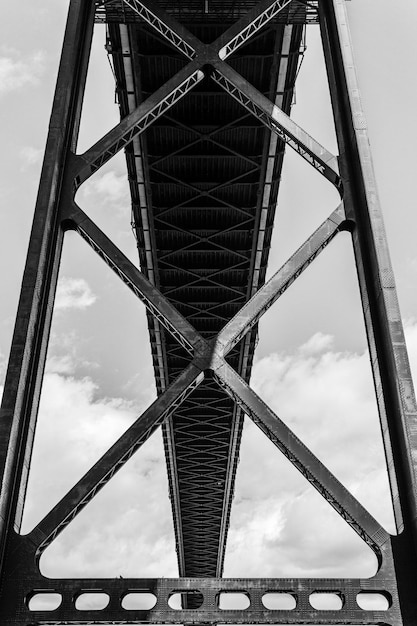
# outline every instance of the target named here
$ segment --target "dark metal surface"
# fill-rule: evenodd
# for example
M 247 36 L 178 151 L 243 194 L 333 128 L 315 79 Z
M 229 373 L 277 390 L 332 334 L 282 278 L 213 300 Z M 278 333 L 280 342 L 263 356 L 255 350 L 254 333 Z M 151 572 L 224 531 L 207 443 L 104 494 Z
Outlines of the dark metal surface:
M 77 172 L 76 181 L 77 187 L 84 182 L 96 171 L 123 148 L 131 142 L 134 137 L 142 132 L 172 106 L 203 78 L 203 73 L 199 71 L 197 63 L 191 63 L 149 98 L 129 116 L 125 118 L 110 132 L 82 155 L 73 158 Z
M 241 104 L 251 112 L 256 118 L 260 120 L 270 129 L 278 134 L 280 138 L 294 149 L 316 169 L 337 187 L 340 187 L 340 179 L 338 173 L 337 159 L 304 131 L 279 108 L 250 85 L 227 65 L 216 60 L 214 66 L 213 79 Z
M 22 287 L 5 384 L 0 416 L 0 570 L 7 535 L 10 528 L 19 528 L 22 512 L 41 385 L 52 313 L 52 306 L 62 245 L 62 233 L 56 216 L 64 173 L 70 148 L 76 145 L 83 93 L 85 85 L 87 62 L 91 42 L 94 14 L 92 3 L 75 0 L 71 3 L 65 36 L 66 45 L 62 54 L 49 131 Z
M 205 24 L 213 22 L 224 21 L 234 22 L 246 15 L 247 11 L 258 5 L 258 0 L 210 0 L 208 5 L 202 0 L 188 0 L 184 2 L 180 0 L 159 0 L 158 5 L 167 12 L 179 20 L 185 20 Z M 285 24 L 318 24 L 318 0 L 309 0 L 289 4 L 285 11 L 276 17 L 276 21 Z M 117 0 L 107 3 L 106 7 L 101 3 L 96 9 L 96 23 L 134 23 L 139 21 L 138 15 L 130 8 L 129 4 L 124 4 L 123 0 Z
M 60 624 L 138 624 L 142 623 L 175 624 L 221 623 L 226 624 L 319 624 L 323 625 L 352 624 L 358 625 L 372 624 L 401 626 L 402 622 L 397 603 L 385 589 L 394 580 L 370 581 L 366 579 L 336 579 L 330 581 L 326 579 L 208 579 L 191 578 L 171 579 L 105 579 L 101 580 L 77 579 L 71 581 L 48 579 L 40 586 L 38 579 L 33 579 L 27 574 L 23 588 L 29 596 L 36 584 L 36 592 L 55 592 L 62 596 L 61 606 L 55 611 L 33 612 L 32 623 L 53 626 Z M 357 605 L 357 595 L 364 591 L 368 593 L 380 593 L 394 604 L 387 611 L 364 611 Z M 109 598 L 106 609 L 91 611 L 75 609 L 75 601 L 84 592 L 102 592 Z M 129 610 L 122 608 L 122 597 L 134 592 L 154 595 L 156 602 L 154 608 L 147 610 Z M 317 593 L 336 593 L 343 601 L 345 610 L 315 610 L 310 601 L 312 594 Z M 294 598 L 295 608 L 290 610 L 268 610 L 265 605 L 265 594 L 274 592 L 289 594 Z M 248 609 L 227 610 L 219 608 L 220 593 L 243 593 L 251 603 Z M 199 595 L 199 607 L 194 609 L 172 609 L 168 602 L 171 596 L 179 592 L 190 599 Z M 2 626 L 28 625 L 28 612 L 16 606 L 17 619 L 9 620 L 9 616 L 5 614 Z
M 109 30 L 122 114 L 128 116 L 133 104 L 127 94 L 134 92 L 137 105 L 159 85 L 160 76 L 167 78 L 186 64 L 186 59 L 199 63 L 205 72 L 204 80 L 152 126 L 127 156 L 133 199 L 133 210 L 138 238 L 143 272 L 151 272 L 156 285 L 206 339 L 213 337 L 262 283 L 264 279 L 281 167 L 283 147 L 256 118 L 247 115 L 213 82 L 210 69 L 215 59 L 231 57 L 230 63 L 250 81 L 289 112 L 298 61 L 302 29 L 268 24 L 287 7 L 287 0 L 262 0 L 237 23 L 211 21 L 208 28 L 192 21 L 179 23 L 156 2 L 128 0 L 128 5 L 148 24 Z M 180 576 L 220 576 L 222 570 L 242 425 L 242 412 L 213 380 L 206 380 L 164 424 L 164 434 L 179 560 Z M 156 377 L 159 393 L 187 363 L 187 356 L 169 336 L 149 317 Z M 255 329 L 230 356 L 232 364 L 245 379 L 249 377 L 256 336 Z M 145 198 L 135 197 L 142 178 L 151 207 L 148 212 Z M 143 225 L 145 221 L 152 244 L 149 254 L 145 253 Z M 133 81 L 127 85 L 126 56 L 131 62 Z M 146 167 L 136 165 L 139 154 L 146 161 Z M 165 47 L 161 42 L 161 37 L 170 45 Z M 262 193 L 269 186 L 268 198 Z
M 322 5 L 321 29 L 333 106 L 337 122 L 336 129 L 340 151 L 340 164 L 346 187 L 345 196 L 346 214 L 354 220 L 356 226 L 352 237 L 374 381 L 384 442 L 399 540 L 409 542 L 408 563 L 399 549 L 397 555 L 397 570 L 402 577 L 399 587 L 405 625 L 415 623 L 417 616 L 417 595 L 410 590 L 415 588 L 416 575 L 417 523 L 417 441 L 416 437 L 417 409 L 401 318 L 397 299 L 394 279 L 372 162 L 365 118 L 361 103 L 350 41 L 346 10 L 343 0 L 323 0 Z
M 368 624 L 414 626 L 417 619 L 416 407 L 392 275 L 351 54 L 344 0 L 322 0 L 320 19 L 340 151 L 338 160 L 288 118 L 303 29 L 295 23 L 284 24 L 300 5 L 308 22 L 305 3 L 277 1 L 223 3 L 221 25 L 196 2 L 133 0 L 111 2 L 96 12 L 98 21 L 107 16 L 123 121 L 82 155 L 74 154 L 94 16 L 93 1 L 71 0 L 66 36 L 3 401 L 0 428 L 0 525 L 1 555 L 0 617 L 2 626 L 151 623 Z M 399 532 L 391 537 L 248 385 L 258 321 L 341 230 L 351 230 Z M 147 308 L 159 397 L 28 535 L 20 536 L 19 530 L 63 236 L 66 229 L 73 228 Z M 376 554 L 379 571 L 370 579 L 220 579 L 238 454 L 243 410 Z M 163 422 L 181 579 L 47 579 L 40 574 L 38 563 L 42 551 Z M 342 203 L 265 285 L 264 280 L 284 144 L 289 143 L 340 190 Z M 74 203 L 75 189 L 119 150 L 125 148 L 142 272 L 138 270 Z M 155 606 L 146 610 L 125 609 L 122 601 L 130 593 L 153 593 Z M 81 610 L 76 603 L 81 595 L 100 591 L 109 601 L 102 610 Z M 365 610 L 357 603 L 360 592 L 379 594 L 387 599 L 387 610 Z M 337 594 L 341 610 L 315 610 L 312 595 L 317 592 Z M 60 606 L 50 611 L 30 610 L 30 600 L 36 595 L 57 594 Z M 277 591 L 293 597 L 294 609 L 267 609 L 266 595 Z M 248 608 L 222 609 L 221 593 L 240 593 L 247 597 Z M 181 608 L 172 608 L 170 597 L 181 593 Z

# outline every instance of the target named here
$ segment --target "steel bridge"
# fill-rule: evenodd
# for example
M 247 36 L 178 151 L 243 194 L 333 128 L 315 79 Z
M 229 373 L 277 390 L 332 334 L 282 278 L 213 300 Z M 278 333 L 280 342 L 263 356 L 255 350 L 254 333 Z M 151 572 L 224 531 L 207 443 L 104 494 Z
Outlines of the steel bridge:
M 5 389 L 0 427 L 0 532 L 1 562 L 0 612 L 2 625 L 56 624 L 223 623 L 416 625 L 417 617 L 416 406 L 376 188 L 351 51 L 344 0 L 107 0 L 71 0 L 63 51 Z M 399 535 L 391 536 L 249 387 L 259 319 L 342 230 L 351 232 Z M 66 230 L 75 230 L 146 306 L 158 398 L 27 536 L 19 532 L 61 251 Z M 378 573 L 371 579 L 223 579 L 222 573 L 244 414 L 248 415 L 378 557 Z M 180 579 L 49 579 L 39 574 L 39 557 L 48 546 L 160 425 L 163 431 Z M 287 143 L 339 191 L 340 204 L 268 282 L 265 277 L 284 153 Z M 74 201 L 76 190 L 121 150 L 125 151 L 132 206 L 132 225 L 138 244 L 141 271 L 128 260 Z M 291 119 L 291 105 L 307 24 L 321 29 L 340 156 L 333 155 Z M 107 24 L 107 47 L 114 69 L 121 122 L 83 154 L 77 153 L 77 138 L 94 22 Z M 94 592 L 109 596 L 106 609 L 81 611 L 76 608 L 77 597 Z M 157 604 L 151 609 L 125 609 L 122 600 L 127 594 L 153 593 Z M 223 610 L 219 605 L 220 593 L 245 593 L 250 603 L 247 609 Z M 321 592 L 339 596 L 340 610 L 314 609 L 311 594 Z M 293 609 L 268 609 L 263 599 L 268 592 L 292 596 Z M 386 598 L 388 608 L 364 611 L 357 599 L 364 592 Z M 58 594 L 60 604 L 53 610 L 32 610 L 32 598 Z M 173 593 L 181 593 L 182 607 L 174 611 L 168 602 Z

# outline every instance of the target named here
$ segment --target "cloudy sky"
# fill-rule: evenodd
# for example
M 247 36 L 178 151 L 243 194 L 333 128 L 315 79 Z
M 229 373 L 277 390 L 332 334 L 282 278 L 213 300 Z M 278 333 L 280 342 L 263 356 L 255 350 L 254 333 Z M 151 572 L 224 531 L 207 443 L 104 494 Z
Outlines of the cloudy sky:
M 253 387 L 390 531 L 394 530 L 370 371 L 349 236 L 342 234 L 266 316 L 261 325 L 258 350 L 252 380 Z M 144 309 L 76 235 L 69 232 L 65 243 L 23 531 L 28 532 L 155 397 Z M 417 5 L 413 0 L 398 0 L 394 12 L 390 0 L 351 0 L 348 5 L 361 89 L 411 359 L 417 364 L 417 249 L 414 244 L 417 228 L 414 200 L 417 90 L 415 81 Z M 5 5 L 0 26 L 1 247 L 0 383 L 4 376 L 40 170 L 68 0 L 23 0 Z M 366 576 L 375 573 L 375 557 L 250 422 L 244 432 L 224 574 L 228 576 Z M 52 576 L 177 576 L 177 569 L 161 438 L 158 432 L 47 550 L 41 562 L 42 572 Z M 269 269 L 272 273 L 335 207 L 337 200 L 333 189 L 293 153 L 287 152 Z M 135 263 L 138 259 L 131 230 L 129 200 L 122 156 L 114 159 L 78 191 L 77 201 Z M 302 126 L 328 148 L 336 151 L 316 26 L 307 31 L 307 50 L 300 74 L 293 115 Z M 117 122 L 113 79 L 104 48 L 104 31 L 96 28 L 80 141 L 82 150 Z

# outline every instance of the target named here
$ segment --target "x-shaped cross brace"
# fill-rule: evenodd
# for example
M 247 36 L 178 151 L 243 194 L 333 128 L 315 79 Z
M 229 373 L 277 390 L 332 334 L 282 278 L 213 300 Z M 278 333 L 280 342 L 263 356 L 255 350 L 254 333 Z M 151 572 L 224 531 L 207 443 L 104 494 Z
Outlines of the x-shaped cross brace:
M 206 341 L 144 275 L 123 254 L 74 202 L 72 209 L 66 213 L 67 227 L 75 229 L 136 295 L 157 320 L 194 356 L 191 363 L 96 463 L 27 536 L 39 555 L 152 434 L 178 407 L 208 375 L 213 376 L 218 383 L 306 478 L 373 550 L 379 556 L 383 545 L 388 539 L 388 534 L 275 413 L 268 407 L 224 359 L 227 354 L 322 251 L 340 230 L 347 227 L 342 203 L 319 227 L 273 276 L 242 308 L 237 315 L 227 323 L 214 340 Z
M 204 78 L 204 72 L 209 71 L 211 78 L 266 126 L 294 149 L 317 170 L 341 191 L 341 184 L 338 168 L 337 158 L 308 134 L 277 106 L 252 86 L 226 63 L 225 59 L 237 50 L 288 5 L 297 0 L 263 0 L 211 44 L 204 44 L 183 26 L 149 0 L 122 0 L 172 45 L 189 59 L 189 64 L 182 69 L 124 119 L 112 130 L 83 154 L 75 157 L 74 170 L 76 187 L 82 183 L 172 106 Z
M 278 448 L 372 549 L 380 561 L 382 548 L 389 536 L 370 514 L 268 406 L 257 395 L 225 360 L 225 356 L 258 321 L 265 312 L 315 259 L 339 231 L 348 228 L 342 203 L 269 280 L 224 327 L 213 341 L 206 341 L 144 275 L 123 254 L 73 201 L 69 206 L 63 207 L 61 217 L 67 228 L 76 230 L 144 304 L 148 310 L 177 340 L 193 356 L 190 364 L 25 538 L 39 556 L 63 529 L 155 431 L 164 422 L 207 376 L 213 377 L 224 390 L 263 431 Z M 123 0 L 136 12 L 189 59 L 190 63 L 125 118 L 111 131 L 82 155 L 73 155 L 67 180 L 75 181 L 76 188 L 173 105 L 204 77 L 202 70 L 208 67 L 212 78 L 283 140 L 288 143 L 328 179 L 340 189 L 337 159 L 307 134 L 280 109 L 250 85 L 223 61 L 293 0 L 264 0 L 210 45 L 203 44 L 181 25 L 147 0 Z

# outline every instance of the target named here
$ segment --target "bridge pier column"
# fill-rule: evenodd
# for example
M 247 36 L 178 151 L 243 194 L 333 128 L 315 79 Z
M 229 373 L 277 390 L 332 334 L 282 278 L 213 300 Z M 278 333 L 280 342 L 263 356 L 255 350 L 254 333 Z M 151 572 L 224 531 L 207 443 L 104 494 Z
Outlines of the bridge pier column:
M 415 624 L 417 615 L 416 573 L 417 557 L 417 408 L 385 231 L 379 203 L 371 156 L 366 122 L 361 104 L 352 51 L 345 0 L 323 0 L 320 4 L 321 31 L 340 154 L 340 166 L 346 215 L 355 225 L 352 231 L 352 238 L 380 418 L 397 528 L 399 536 L 392 538 L 404 624 Z
M 107 593 L 110 602 L 100 615 L 92 610 L 83 614 L 84 623 L 165 623 L 194 624 L 241 623 L 382 624 L 409 626 L 416 624 L 417 516 L 417 412 L 393 278 L 375 184 L 365 122 L 359 98 L 346 19 L 345 0 L 320 0 L 320 20 L 340 153 L 339 160 L 299 127 L 276 99 L 272 100 L 225 61 L 285 8 L 294 10 L 295 0 L 262 0 L 212 44 L 203 44 L 154 0 L 125 0 L 118 5 L 122 15 L 129 6 L 133 34 L 137 16 L 189 61 L 159 88 L 124 112 L 120 123 L 83 154 L 76 155 L 77 140 L 97 1 L 71 0 L 47 144 L 0 418 L 0 614 L 6 626 L 26 626 L 37 623 L 79 623 L 77 600 L 83 593 Z M 147 307 L 148 312 L 194 359 L 158 398 L 27 536 L 18 535 L 23 508 L 64 232 L 72 227 Z M 248 339 L 262 316 L 342 229 L 351 230 L 399 536 L 392 538 L 279 418 L 258 398 L 235 366 L 224 360 L 244 336 Z M 184 317 L 165 284 L 161 290 L 139 271 L 74 203 L 74 190 L 125 147 L 129 164 L 143 155 L 134 153 L 132 142 L 177 103 L 202 80 L 204 89 L 196 90 L 196 101 L 217 102 L 221 88 L 268 130 L 260 142 L 253 132 L 253 144 L 265 157 L 255 162 L 254 157 L 212 140 L 216 132 L 227 130 L 240 140 L 239 116 L 225 126 L 213 113 L 210 133 L 165 116 L 170 131 L 180 129 L 195 138 L 187 146 L 210 141 L 238 159 L 251 163 L 251 171 L 234 170 L 221 184 L 208 180 L 208 190 L 198 191 L 193 178 L 182 180 L 182 172 L 164 175 L 192 193 L 192 199 L 165 207 L 159 214 L 186 206 L 193 211 L 230 212 L 237 224 L 236 231 L 217 220 L 199 218 L 188 230 L 179 222 L 164 225 L 193 238 L 193 245 L 179 244 L 173 251 L 181 253 L 197 244 L 208 260 L 200 275 L 189 271 L 187 289 L 201 281 L 206 291 L 213 287 L 222 293 L 196 311 L 210 314 L 220 306 L 243 302 L 232 313 L 216 316 L 227 324 L 213 331 L 194 314 Z M 215 414 L 188 409 L 188 442 L 210 443 L 207 447 L 198 449 L 186 470 L 198 459 L 200 477 L 211 475 L 218 448 L 227 449 L 226 464 L 218 470 L 219 479 L 211 479 L 212 496 L 203 521 L 190 503 L 208 483 L 196 479 L 194 493 L 183 496 L 191 484 L 187 474 L 180 490 L 172 491 L 178 505 L 173 519 L 192 519 L 187 532 L 177 532 L 184 555 L 185 537 L 193 537 L 194 564 L 206 557 L 206 568 L 186 577 L 185 557 L 177 579 L 47 579 L 40 573 L 36 559 L 163 421 L 183 403 L 202 382 L 213 395 L 201 396 L 199 402 L 220 403 Z M 279 449 L 377 555 L 380 569 L 372 579 L 220 579 L 239 442 L 240 416 L 244 410 Z M 283 148 L 277 149 L 277 142 L 287 143 L 340 190 L 342 203 L 266 284 L 259 278 L 268 219 L 272 227 L 275 199 L 261 200 L 228 203 L 215 192 L 240 180 L 253 186 L 252 176 L 258 171 L 258 199 L 267 185 L 278 184 Z M 229 284 L 214 281 L 204 270 L 218 266 L 211 248 L 239 256 L 214 273 L 231 272 Z M 154 594 L 154 608 L 129 612 L 122 603 L 128 593 Z M 208 568 L 207 532 L 217 518 L 223 526 L 212 542 L 216 549 L 215 577 Z M 318 592 L 335 594 L 341 601 L 340 610 L 314 609 L 312 599 Z M 363 609 L 357 598 L 363 593 L 380 595 L 389 602 L 385 611 Z M 221 594 L 247 595 L 249 607 L 226 610 L 218 606 Z M 293 609 L 268 609 L 262 598 L 269 594 L 284 594 L 294 601 Z M 32 597 L 58 594 L 62 603 L 53 610 L 30 608 Z M 236 242 L 247 241 L 240 231 L 249 233 L 247 246 L 252 256 L 242 254 L 245 244 L 213 244 L 210 238 L 234 232 Z M 177 449 L 192 447 L 169 437 L 172 474 L 178 480 Z M 224 153 L 206 153 L 201 146 L 199 175 L 207 176 L 206 157 L 222 159 Z M 235 284 L 234 271 L 244 265 L 255 265 L 260 256 L 258 269 L 241 272 L 248 284 Z M 238 416 L 225 444 L 223 412 Z M 158 147 L 160 163 L 188 147 L 181 144 L 170 151 Z M 168 599 L 182 594 L 182 608 L 173 610 Z M 135 169 L 136 183 L 155 185 L 155 179 L 141 179 Z M 288 71 L 289 45 L 282 80 L 296 75 Z M 298 57 L 302 30 L 295 21 L 300 37 L 292 53 Z M 109 2 L 103 9 L 106 18 L 118 2 Z M 214 414 L 217 429 L 204 430 Z M 154 252 L 165 249 L 155 238 Z M 218 490 L 226 484 L 218 507 Z M 152 45 L 142 56 L 152 58 Z M 138 216 L 137 233 L 144 227 Z M 213 502 L 220 514 L 213 517 Z M 138 207 L 148 217 L 145 204 Z M 283 33 L 290 22 L 282 21 Z M 192 298 L 179 303 L 186 307 Z M 264 217 L 263 229 L 256 230 Z
M 68 156 L 76 147 L 94 23 L 94 2 L 90 0 L 71 0 L 67 22 L 46 148 L 22 285 L 0 418 L 0 574 L 2 568 L 7 539 L 11 532 L 19 530 L 29 468 L 52 314 L 52 303 L 55 293 L 63 236 L 59 215 L 60 206 L 73 201 L 64 185 L 65 171 Z

